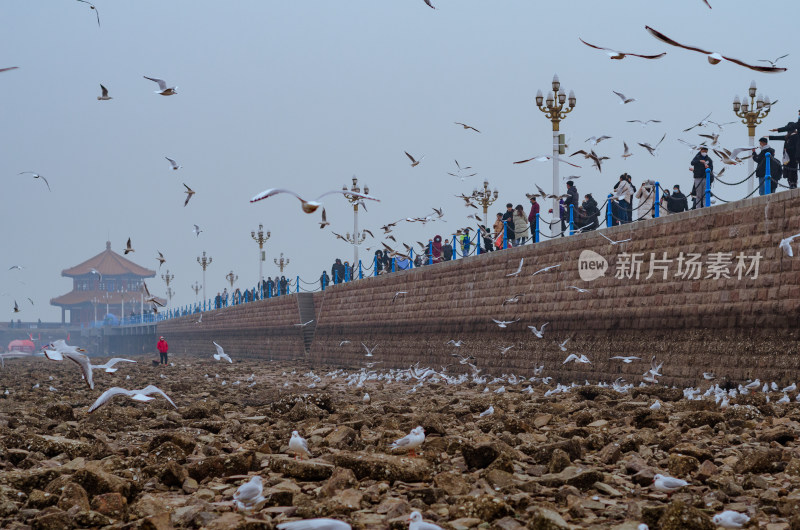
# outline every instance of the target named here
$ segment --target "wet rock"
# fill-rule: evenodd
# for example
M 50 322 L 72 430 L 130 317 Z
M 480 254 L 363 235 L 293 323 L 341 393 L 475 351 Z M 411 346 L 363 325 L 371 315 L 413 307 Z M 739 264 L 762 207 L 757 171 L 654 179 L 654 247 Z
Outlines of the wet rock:
M 94 511 L 86 510 L 77 513 L 74 517 L 75 524 L 80 528 L 98 528 L 111 524 L 111 519 L 104 515 Z
M 698 479 L 703 480 L 715 475 L 718 473 L 718 468 L 714 463 L 709 460 L 703 461 L 698 470 L 696 475 Z
M 353 428 L 346 427 L 339 427 L 333 430 L 330 434 L 325 437 L 325 440 L 330 447 L 341 449 L 352 449 L 352 445 L 356 438 L 356 432 Z
M 91 501 L 91 509 L 99 513 L 114 519 L 124 519 L 127 513 L 127 501 L 125 497 L 119 493 L 107 493 L 94 496 Z
M 34 518 L 31 524 L 31 528 L 34 530 L 63 530 L 73 528 L 72 521 L 72 517 L 64 511 L 54 507 L 50 507 L 43 510 Z
M 461 473 L 447 473 L 439 473 L 434 478 L 434 485 L 438 488 L 442 489 L 448 495 L 453 496 L 466 495 L 470 490 L 470 485 Z
M 705 447 L 702 447 L 694 443 L 679 443 L 671 448 L 670 452 L 677 453 L 693 457 L 699 461 L 710 460 L 714 459 L 713 453 Z
M 699 510 L 684 503 L 683 501 L 675 500 L 669 505 L 660 519 L 659 523 L 661 530 L 714 530 L 716 527 L 712 522 L 709 516 Z
M 119 493 L 127 498 L 131 498 L 136 494 L 136 489 L 133 484 L 117 476 L 101 470 L 97 467 L 92 466 L 75 472 L 72 476 L 72 481 L 80 485 L 87 493 L 91 497 L 106 493 Z
M 308 403 L 301 401 L 294 405 L 294 406 L 286 415 L 286 419 L 294 423 L 301 422 L 310 419 L 320 418 L 327 415 L 328 413 L 312 403 Z
M 724 421 L 724 417 L 720 412 L 702 411 L 696 412 L 684 413 L 681 419 L 682 424 L 690 428 L 696 428 L 705 425 L 713 427 L 717 424 Z
M 266 463 L 271 471 L 306 482 L 311 481 L 320 481 L 325 480 L 332 476 L 335 467 L 327 463 L 308 460 L 297 460 L 287 456 L 281 455 L 275 455 L 267 458 Z
M 345 489 L 336 494 L 334 497 L 329 500 L 327 504 L 333 513 L 342 514 L 348 514 L 356 510 L 360 509 L 362 500 L 365 495 L 356 489 Z
M 681 478 L 686 477 L 699 468 L 699 463 L 697 459 L 691 456 L 680 454 L 671 454 L 668 459 L 668 468 L 669 472 L 672 476 L 681 477 Z
M 188 407 L 180 411 L 184 419 L 205 419 L 219 414 L 219 408 L 218 403 L 201 401 L 194 403 Z
M 780 425 L 766 429 L 758 436 L 758 440 L 764 442 L 776 442 L 782 445 L 786 445 L 789 442 L 794 441 L 797 437 L 796 433 L 787 426 L 785 425 Z
M 351 469 L 345 468 L 334 468 L 334 470 L 330 477 L 322 487 L 321 494 L 325 497 L 331 497 L 341 490 L 354 486 L 357 482 L 355 475 Z
M 173 460 L 169 460 L 164 466 L 159 476 L 159 479 L 165 486 L 177 488 L 181 487 L 188 476 L 186 469 Z
M 568 530 L 571 528 L 558 512 L 542 507 L 534 507 L 527 516 L 528 517 L 527 528 L 533 530 Z
M 520 450 L 531 457 L 534 462 L 538 464 L 549 464 L 554 450 L 559 449 L 564 451 L 572 461 L 582 458 L 583 449 L 579 438 L 570 438 L 572 439 L 546 444 L 526 444 L 520 447 Z
M 582 490 L 586 490 L 592 487 L 594 483 L 603 481 L 603 473 L 596 470 L 579 468 L 580 467 L 571 466 L 566 468 L 560 473 L 545 475 L 535 480 L 546 487 L 556 488 L 565 485 L 573 486 Z
M 368 455 L 345 453 L 326 455 L 325 459 L 337 466 L 351 469 L 359 480 L 366 478 L 377 480 L 412 482 L 427 481 L 431 479 L 431 468 L 427 463 L 418 458 L 409 458 L 378 454 Z
M 562 449 L 556 448 L 551 455 L 551 459 L 549 465 L 549 473 L 559 473 L 571 464 L 571 462 L 568 454 L 564 451 Z
M 54 505 L 58 502 L 59 496 L 37 489 L 30 492 L 27 499 L 26 508 L 41 509 Z
M 186 454 L 181 448 L 171 442 L 167 441 L 160 445 L 154 450 L 150 452 L 151 456 L 154 458 L 157 465 L 164 465 L 168 462 L 176 462 L 179 464 L 183 464 L 186 460 Z
M 253 451 L 242 451 L 229 455 L 222 455 L 206 458 L 201 461 L 190 464 L 187 468 L 188 475 L 198 481 L 202 481 L 203 479 L 233 475 L 246 475 L 249 471 L 254 470 L 255 460 Z
M 45 416 L 51 419 L 62 421 L 73 421 L 75 419 L 72 406 L 66 403 L 57 403 L 47 407 L 45 410 Z
M 749 473 L 762 473 L 770 470 L 775 459 L 775 454 L 770 454 L 769 450 L 757 448 L 744 452 L 735 464 L 734 469 L 738 474 Z

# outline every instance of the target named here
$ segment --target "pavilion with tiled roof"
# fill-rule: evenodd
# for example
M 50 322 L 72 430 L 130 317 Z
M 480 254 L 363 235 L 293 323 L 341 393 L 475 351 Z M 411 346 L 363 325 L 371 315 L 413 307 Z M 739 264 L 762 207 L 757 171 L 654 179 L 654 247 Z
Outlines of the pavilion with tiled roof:
M 73 278 L 73 290 L 50 301 L 51 305 L 58 306 L 62 308 L 62 322 L 66 321 L 65 311 L 70 310 L 70 323 L 74 325 L 87 324 L 98 319 L 103 320 L 109 313 L 119 318 L 124 317 L 124 312 L 138 314 L 149 309 L 143 300 L 142 284 L 145 278 L 151 278 L 157 275 L 155 271 L 140 266 L 111 250 L 111 243 L 106 241 L 106 250 L 78 265 L 62 271 L 62 276 Z

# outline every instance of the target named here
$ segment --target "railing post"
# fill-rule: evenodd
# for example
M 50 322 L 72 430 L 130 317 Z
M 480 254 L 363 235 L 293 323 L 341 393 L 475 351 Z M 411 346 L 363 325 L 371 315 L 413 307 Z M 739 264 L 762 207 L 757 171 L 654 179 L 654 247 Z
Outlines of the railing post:
M 296 293 L 299 293 L 300 291 L 300 283 L 299 274 L 296 278 Z
M 574 235 L 574 205 L 570 203 L 569 216 L 569 227 L 570 235 Z
M 362 265 L 362 261 L 359 259 L 358 267 L 359 271 L 359 279 L 363 279 L 363 272 Z
M 503 249 L 507 249 L 508 248 L 507 229 L 507 221 L 503 221 Z
M 612 200 L 613 194 L 608 194 L 607 201 L 607 227 L 609 227 L 613 226 L 612 202 Z
M 393 257 L 391 263 L 391 272 L 395 272 L 395 265 L 396 257 Z
M 540 213 L 537 212 L 535 216 L 535 223 L 534 242 L 536 243 L 540 242 Z
M 413 248 L 409 250 L 409 269 L 413 269 L 414 267 L 414 250 Z
M 432 251 L 432 241 L 429 241 L 428 263 L 428 265 L 432 264 L 433 260 Z
M 765 154 L 765 161 L 766 165 L 764 181 L 764 188 L 765 194 L 769 194 L 773 192 L 771 184 L 771 154 L 767 151 Z
M 452 261 L 457 259 L 458 251 L 458 245 L 456 237 L 456 235 L 454 234 L 451 241 L 451 245 L 453 249 L 453 252 L 451 257 Z
M 706 175 L 705 193 L 704 198 L 704 207 L 710 207 L 710 196 L 711 190 L 710 192 L 711 182 L 711 169 L 707 167 L 705 171 Z
M 654 217 L 658 218 L 660 213 L 660 184 L 657 180 L 655 183 L 655 192 L 654 213 Z
M 338 270 L 334 270 L 334 284 L 338 284 Z
M 481 255 L 482 251 L 483 237 L 483 235 L 481 231 L 480 225 L 478 225 L 476 233 L 477 234 L 475 240 L 476 244 L 476 255 Z
M 373 262 L 373 276 L 377 276 L 378 275 L 377 262 L 377 255 L 374 255 Z

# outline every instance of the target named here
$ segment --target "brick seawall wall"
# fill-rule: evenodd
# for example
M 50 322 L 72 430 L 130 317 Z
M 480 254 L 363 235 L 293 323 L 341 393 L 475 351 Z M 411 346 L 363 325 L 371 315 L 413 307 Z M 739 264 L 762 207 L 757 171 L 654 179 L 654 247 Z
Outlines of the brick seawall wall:
M 615 245 L 593 232 L 335 286 L 314 295 L 318 326 L 309 356 L 315 363 L 355 367 L 363 366 L 365 361 L 383 361 L 382 367 L 406 367 L 415 363 L 439 368 L 457 361 L 451 354 L 474 355 L 478 367 L 489 373 L 531 373 L 536 366 L 545 365 L 545 373 L 563 381 L 640 380 L 653 356 L 663 363 L 664 383 L 693 384 L 707 371 L 736 380 L 758 377 L 775 381 L 794 380 L 798 373 L 797 328 L 800 304 L 800 258 L 788 258 L 777 247 L 782 238 L 800 231 L 800 189 L 725 205 L 635 223 L 603 231 L 610 239 L 631 241 Z M 231 352 L 270 358 L 294 358 L 303 354 L 296 300 L 291 296 L 205 314 L 201 332 L 184 318 L 160 325 L 190 351 L 210 341 L 213 334 L 227 338 Z M 605 276 L 586 283 L 579 278 L 578 261 L 582 251 L 591 249 L 609 262 Z M 677 277 L 679 253 L 701 255 L 701 279 Z M 731 253 L 730 278 L 707 278 L 712 253 Z M 615 275 L 625 259 L 624 254 L 642 254 L 640 277 L 619 278 Z M 757 277 L 752 270 L 737 278 L 736 264 L 739 253 L 749 258 L 760 253 Z M 652 253 L 659 259 L 667 252 L 667 279 L 659 272 L 647 279 Z M 592 364 L 561 364 L 570 352 L 586 354 Z M 548 322 L 543 339 L 536 338 L 526 326 Z M 616 355 L 642 357 L 642 361 L 626 364 L 609 358 Z M 502 330 L 492 320 L 521 320 Z M 362 342 L 375 350 L 373 359 L 366 359 Z M 534 276 L 533 272 L 552 264 L 560 267 Z M 503 305 L 503 300 L 522 294 L 518 303 Z M 518 276 L 506 276 L 517 269 L 524 258 L 523 270 Z M 464 341 L 460 348 L 445 344 L 451 339 Z M 557 344 L 568 338 L 566 353 Z M 466 368 L 456 363 L 447 370 L 456 371 Z M 396 291 L 409 291 L 393 301 Z M 590 289 L 582 294 L 569 286 Z M 514 346 L 502 356 L 499 348 Z

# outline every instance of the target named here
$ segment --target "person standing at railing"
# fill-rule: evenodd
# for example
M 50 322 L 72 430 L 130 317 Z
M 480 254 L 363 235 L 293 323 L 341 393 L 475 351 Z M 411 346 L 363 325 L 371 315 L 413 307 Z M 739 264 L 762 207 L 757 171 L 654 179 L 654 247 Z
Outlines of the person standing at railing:
M 157 349 L 160 354 L 160 364 L 167 365 L 168 363 L 168 344 L 162 335 L 157 343 Z
M 281 276 L 280 283 L 280 287 L 281 295 L 284 295 L 288 293 L 288 282 L 285 277 L 286 276 Z
M 786 126 L 776 129 L 771 129 L 772 132 L 786 132 L 784 136 L 771 135 L 767 137 L 770 140 L 784 140 L 784 157 L 783 174 L 787 179 L 789 188 L 794 190 L 797 186 L 798 174 L 798 160 L 800 157 L 800 135 L 797 130 L 797 124 L 794 122 L 789 122 Z
M 773 148 L 768 145 L 768 141 L 766 137 L 759 138 L 760 151 L 757 153 L 754 147 L 752 157 L 757 165 L 756 170 L 756 175 L 759 180 L 759 195 L 766 194 L 765 184 L 766 170 L 766 154 L 770 152 L 770 169 L 771 173 L 770 184 L 770 193 L 774 193 L 777 189 L 778 182 L 781 177 L 782 170 L 781 163 L 775 159 L 775 152 Z
M 530 195 L 529 198 L 531 205 L 531 209 L 528 215 L 528 222 L 530 229 L 530 233 L 533 234 L 536 232 L 536 217 L 540 211 L 540 207 L 535 196 Z
M 432 262 L 435 263 L 442 261 L 442 238 L 440 235 L 436 235 L 433 240 L 432 247 Z
M 582 203 L 579 209 L 581 220 L 577 226 L 584 231 L 594 230 L 599 227 L 599 219 L 600 211 L 596 201 L 591 194 L 586 194 Z
M 320 278 L 320 286 L 322 290 L 325 290 L 329 284 L 330 283 L 330 279 L 325 270 L 323 270 L 321 275 Z
M 514 210 L 514 214 L 513 218 L 515 227 L 514 234 L 515 234 L 514 241 L 514 246 L 522 246 L 530 236 L 529 225 L 522 205 L 517 205 Z
M 470 252 L 471 243 L 470 238 L 470 227 L 466 227 L 463 234 L 461 236 L 460 241 L 460 245 L 462 252 L 462 256 L 468 256 Z
M 344 281 L 345 274 L 345 270 L 344 266 L 339 258 L 336 258 L 331 270 L 331 276 L 333 279 L 334 284 L 338 284 Z
M 441 246 L 442 253 L 442 257 L 444 261 L 449 261 L 452 259 L 453 251 L 453 246 L 450 244 L 449 239 L 445 239 L 445 243 Z
M 274 292 L 275 284 L 271 277 L 268 277 L 266 283 L 268 295 L 270 297 L 274 296 Z
M 693 173 L 693 186 L 691 195 L 693 196 L 693 205 L 692 209 L 703 207 L 705 203 L 706 183 L 706 169 L 710 169 L 712 182 L 714 177 L 713 170 L 713 162 L 708 155 L 708 148 L 702 145 L 699 151 L 692 160 L 690 169 Z
M 510 247 L 515 238 L 514 210 L 512 203 L 507 203 L 506 205 L 507 211 L 502 215 L 502 219 L 505 223 L 506 232 L 505 237 Z
M 225 287 L 221 295 L 221 306 L 224 307 L 228 305 L 228 296 L 227 287 Z
M 493 225 L 493 231 L 492 236 L 495 249 L 503 249 L 503 235 L 504 231 L 503 214 L 498 211 L 495 221 Z
M 614 202 L 618 207 L 611 210 L 617 213 L 614 213 L 613 224 L 620 224 L 629 223 L 631 220 L 629 216 L 633 195 L 633 187 L 629 180 L 629 175 L 625 173 L 619 176 L 619 181 L 615 187 L 615 193 L 610 200 Z
M 654 192 L 655 182 L 649 179 L 644 181 L 634 197 L 639 201 L 638 208 L 639 220 L 646 219 L 650 219 L 655 217 L 654 200 Z

